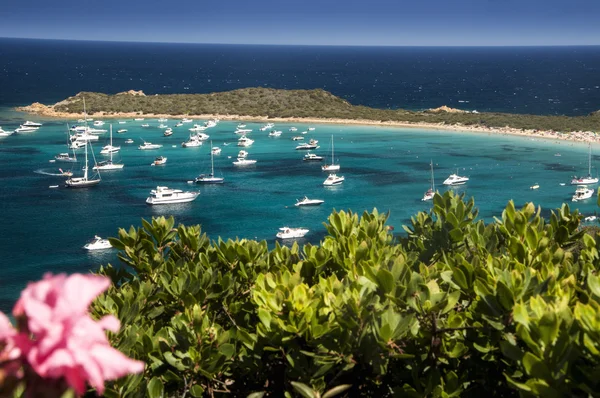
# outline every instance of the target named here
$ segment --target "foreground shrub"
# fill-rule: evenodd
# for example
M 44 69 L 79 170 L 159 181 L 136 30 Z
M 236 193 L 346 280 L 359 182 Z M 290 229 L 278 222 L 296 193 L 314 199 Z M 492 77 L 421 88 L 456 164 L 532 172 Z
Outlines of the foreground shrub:
M 579 229 L 580 215 L 565 205 L 544 221 L 532 203 L 517 211 L 511 201 L 497 221 L 487 224 L 478 219 L 473 202 L 448 192 L 434 197 L 432 211 L 415 215 L 402 238 L 395 238 L 385 224 L 387 215 L 377 213 L 333 212 L 326 227 L 329 235 L 318 245 L 267 248 L 267 244 L 246 239 L 210 242 L 199 226 L 174 226 L 173 218 L 144 221 L 142 228 L 119 231 L 119 237 L 110 242 L 121 251 L 119 257 L 127 267 L 104 266 L 99 273 L 110 277 L 115 285 L 92 305 L 95 316 L 116 315 L 124 326 L 111 342 L 123 352 L 148 363 L 144 376 L 130 376 L 108 385 L 107 396 L 212 396 L 227 392 L 234 396 L 278 396 L 330 397 L 336 395 L 384 397 L 389 396 L 594 396 L 599 389 L 600 329 L 600 284 L 597 239 Z

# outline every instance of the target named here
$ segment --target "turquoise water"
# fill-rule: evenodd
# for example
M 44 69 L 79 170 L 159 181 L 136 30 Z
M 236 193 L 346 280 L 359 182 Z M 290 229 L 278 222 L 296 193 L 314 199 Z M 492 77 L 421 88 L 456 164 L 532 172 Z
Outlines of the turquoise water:
M 500 215 L 508 200 L 514 199 L 518 206 L 529 200 L 542 206 L 546 212 L 570 200 L 575 188 L 568 185 L 571 175 L 587 173 L 587 145 L 510 136 L 361 126 L 319 125 L 304 137 L 318 139 L 320 147 L 315 153 L 329 157 L 331 135 L 335 139 L 335 155 L 342 167 L 339 173 L 347 178 L 342 186 L 325 188 L 321 185 L 326 176 L 317 163 L 301 161 L 305 152 L 294 149 L 298 142 L 290 139 L 310 126 L 297 124 L 298 132 L 288 132 L 290 124 L 275 124 L 284 134 L 275 139 L 258 130 L 260 123 L 246 123 L 253 131 L 249 136 L 256 141 L 248 150 L 250 158 L 258 161 L 255 166 L 237 167 L 232 164 L 240 148 L 236 146 L 237 137 L 233 132 L 238 122 L 222 122 L 207 131 L 216 146 L 222 146 L 222 154 L 215 156 L 215 174 L 225 177 L 224 185 L 192 185 L 186 182 L 210 170 L 210 142 L 199 148 L 181 148 L 191 124 L 176 128 L 173 136 L 164 138 L 156 120 L 129 121 L 124 125 L 114 122 L 113 129 L 128 128 L 127 134 L 114 134 L 114 144 L 123 147 L 114 159 L 125 162 L 124 170 L 102 173 L 102 184 L 96 187 L 78 190 L 63 188 L 65 177 L 46 175 L 56 173 L 58 168 L 69 169 L 72 164 L 48 161 L 66 149 L 66 122 L 46 120 L 39 131 L 0 139 L 0 206 L 2 217 L 0 247 L 3 269 L 0 275 L 0 310 L 8 310 L 27 281 L 37 279 L 45 272 L 83 272 L 116 259 L 114 251 L 89 253 L 80 248 L 95 235 L 116 236 L 119 227 L 141 226 L 141 218 L 172 214 L 178 223 L 200 224 L 209 237 L 265 239 L 272 244 L 278 228 L 285 225 L 308 227 L 310 232 L 303 241 L 318 242 L 325 234 L 324 222 L 333 209 L 371 210 L 390 211 L 389 223 L 398 231 L 416 212 L 429 209 L 430 204 L 420 200 L 430 183 L 429 161 L 433 158 L 437 188 L 447 190 L 440 183 L 450 174 L 456 171 L 471 178 L 467 185 L 453 189 L 474 197 L 481 217 L 488 221 Z M 149 191 L 159 185 L 202 192 L 196 201 L 185 204 L 152 207 L 144 204 Z M 295 200 L 304 196 L 326 200 L 322 207 L 294 208 Z M 597 209 L 594 198 L 576 205 L 584 214 L 593 214 Z M 136 149 L 142 140 L 165 145 L 160 150 L 144 151 Z M 94 147 L 97 159 L 105 158 L 98 151 L 109 142 L 106 133 Z M 168 156 L 167 165 L 151 167 L 151 161 L 158 155 Z M 533 183 L 540 183 L 540 190 L 528 190 Z M 135 144 L 124 144 L 126 138 L 133 138 Z M 151 123 L 151 128 L 141 128 L 141 123 Z M 18 126 L 6 124 L 3 128 L 12 129 Z

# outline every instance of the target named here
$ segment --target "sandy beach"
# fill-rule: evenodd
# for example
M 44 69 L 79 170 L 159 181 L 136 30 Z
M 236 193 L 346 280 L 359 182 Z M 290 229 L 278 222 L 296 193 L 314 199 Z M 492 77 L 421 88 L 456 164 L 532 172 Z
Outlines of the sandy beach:
M 179 119 L 186 118 L 202 120 L 213 119 L 237 121 L 319 124 L 360 125 L 386 127 L 412 128 L 442 130 L 462 132 L 472 132 L 507 135 L 513 135 L 544 139 L 580 142 L 589 142 L 600 143 L 600 136 L 591 131 L 577 131 L 565 133 L 556 131 L 550 131 L 512 128 L 507 126 L 499 128 L 476 125 L 467 125 L 457 124 L 393 121 L 388 121 L 361 119 L 322 118 L 280 118 L 264 116 L 205 114 L 194 115 L 186 114 L 173 115 L 165 114 L 142 114 L 138 112 L 118 113 L 95 112 L 87 114 L 88 118 L 118 119 L 149 118 L 162 118 Z M 16 111 L 24 112 L 44 117 L 70 120 L 83 118 L 84 114 L 76 113 L 56 112 L 53 107 L 37 103 L 27 106 L 15 108 Z

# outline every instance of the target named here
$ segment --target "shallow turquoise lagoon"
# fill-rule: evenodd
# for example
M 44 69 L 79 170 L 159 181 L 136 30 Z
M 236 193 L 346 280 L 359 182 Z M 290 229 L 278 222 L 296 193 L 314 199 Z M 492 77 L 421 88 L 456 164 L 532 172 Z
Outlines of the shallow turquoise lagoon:
M 63 188 L 65 177 L 56 176 L 58 168 L 80 170 L 82 166 L 50 161 L 57 153 L 66 151 L 67 130 L 65 121 L 47 120 L 39 131 L 0 139 L 0 206 L 2 218 L 0 245 L 3 269 L 0 275 L 0 311 L 9 309 L 26 282 L 40 277 L 45 272 L 85 272 L 107 262 L 116 262 L 116 253 L 109 251 L 88 253 L 81 248 L 93 235 L 116 236 L 119 227 L 141 226 L 141 218 L 172 214 L 178 223 L 200 224 L 209 237 L 265 239 L 273 245 L 278 227 L 303 226 L 311 231 L 301 242 L 319 242 L 327 232 L 323 224 L 333 209 L 361 212 L 374 209 L 390 213 L 389 223 L 398 233 L 416 212 L 428 210 L 431 204 L 420 200 L 430 184 L 430 160 L 434 163 L 436 189 L 446 191 L 440 183 L 454 171 L 471 178 L 467 185 L 453 189 L 473 197 L 483 219 L 493 222 L 511 198 L 519 206 L 528 201 L 541 205 L 545 214 L 571 199 L 574 189 L 569 183 L 571 176 L 587 173 L 587 146 L 583 144 L 498 135 L 359 126 L 318 125 L 304 137 L 318 139 L 320 148 L 314 152 L 329 160 L 333 135 L 336 161 L 341 164 L 340 174 L 346 179 L 343 185 L 329 188 L 321 186 L 328 174 L 321 171 L 319 163 L 302 162 L 304 151 L 297 151 L 291 137 L 308 129 L 308 125 L 296 125 L 298 132 L 289 132 L 290 124 L 276 124 L 275 128 L 284 132 L 280 138 L 268 137 L 268 131 L 259 131 L 260 123 L 247 123 L 255 143 L 248 148 L 249 158 L 258 160 L 255 166 L 237 167 L 232 164 L 241 148 L 236 146 L 238 136 L 233 133 L 238 122 L 222 122 L 206 131 L 215 146 L 221 146 L 222 152 L 214 158 L 215 174 L 225 177 L 225 184 L 212 186 L 188 184 L 199 174 L 210 171 L 210 140 L 198 148 L 182 148 L 180 144 L 188 138 L 190 124 L 174 128 L 175 135 L 164 138 L 156 120 L 134 121 L 129 119 L 126 124 L 113 123 L 113 129 L 127 128 L 128 133 L 114 135 L 114 144 L 123 148 L 114 158 L 125 163 L 125 169 L 102 173 L 102 184 L 96 187 L 78 190 Z M 149 206 L 144 203 L 149 191 L 159 185 L 202 192 L 196 201 L 180 205 Z M 294 203 L 305 195 L 326 201 L 320 207 L 296 208 Z M 575 205 L 586 215 L 597 211 L 594 198 Z M 137 148 L 143 140 L 164 145 L 160 150 L 142 151 Z M 99 154 L 102 145 L 108 144 L 108 134 L 103 134 L 94 148 L 97 160 L 106 158 Z M 160 155 L 169 157 L 166 165 L 151 167 L 151 162 Z M 15 119 L 5 118 L 4 129 L 19 127 Z M 538 182 L 540 189 L 533 191 L 528 188 Z M 134 144 L 123 143 L 128 138 L 134 139 Z M 78 158 L 83 159 L 83 151 L 78 151 Z M 141 123 L 149 123 L 150 127 L 142 128 Z M 600 159 L 593 156 L 593 166 Z

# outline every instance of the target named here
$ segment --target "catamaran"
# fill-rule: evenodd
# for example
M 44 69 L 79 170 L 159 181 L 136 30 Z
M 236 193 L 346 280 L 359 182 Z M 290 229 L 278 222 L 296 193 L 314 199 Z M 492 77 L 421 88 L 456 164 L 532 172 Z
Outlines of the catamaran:
M 336 165 L 334 159 L 334 151 L 333 136 L 332 134 L 331 143 L 332 152 L 331 159 L 331 164 L 326 164 L 322 166 L 322 171 L 328 171 L 332 172 L 337 171 L 341 168 L 339 164 Z
M 577 185 L 594 184 L 598 183 L 599 179 L 596 177 L 592 177 L 591 174 L 591 143 L 589 143 L 588 164 L 588 173 L 587 177 L 583 177 L 579 178 L 575 177 L 572 181 L 571 179 L 571 185 Z

